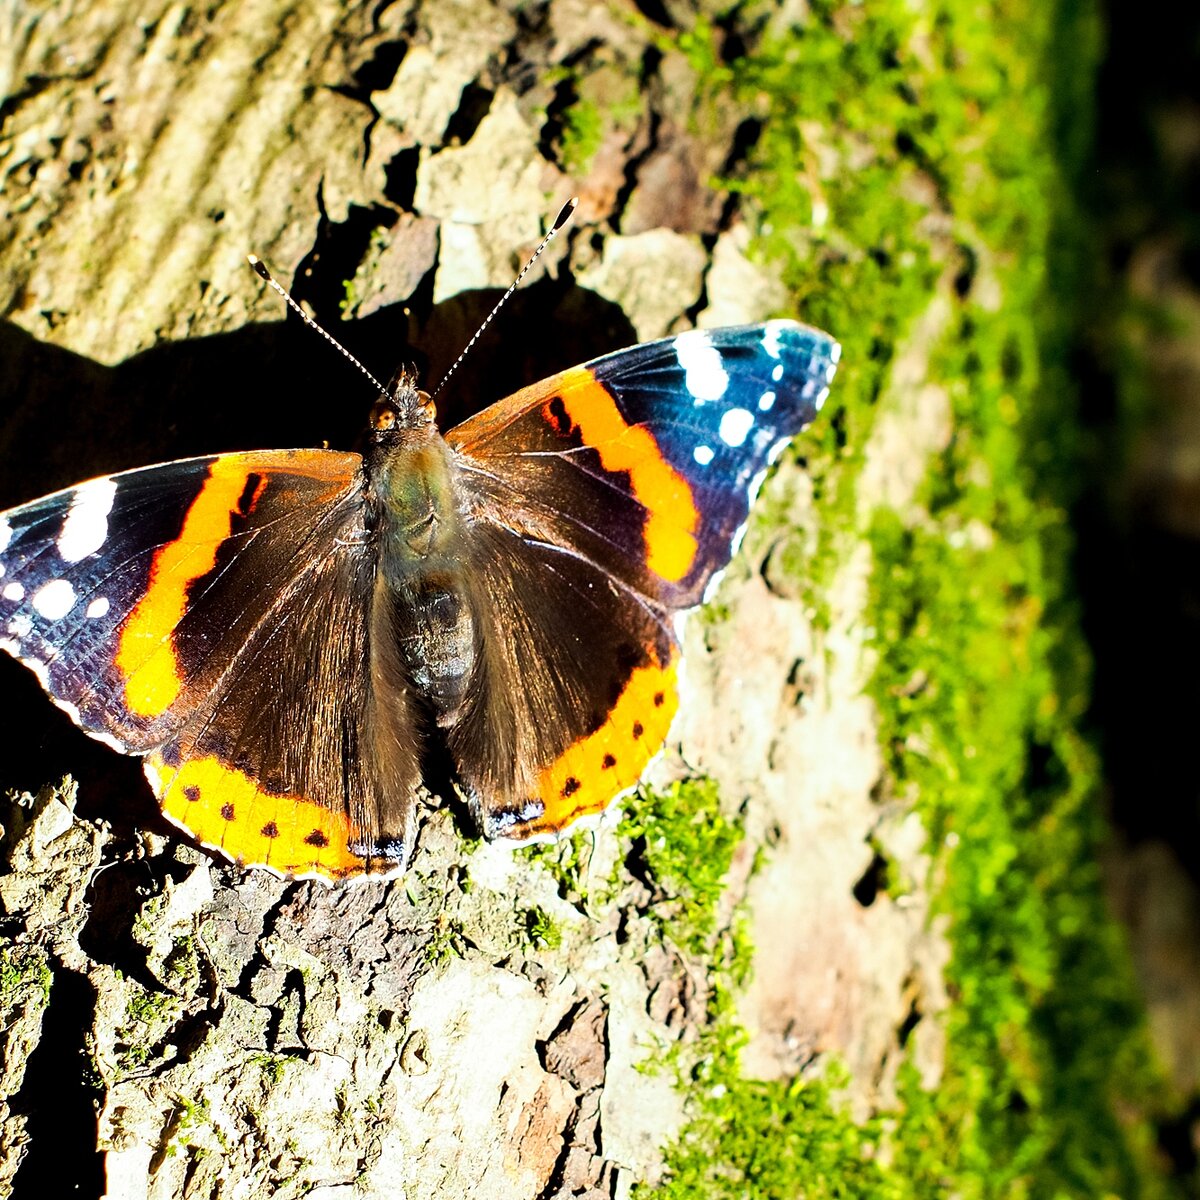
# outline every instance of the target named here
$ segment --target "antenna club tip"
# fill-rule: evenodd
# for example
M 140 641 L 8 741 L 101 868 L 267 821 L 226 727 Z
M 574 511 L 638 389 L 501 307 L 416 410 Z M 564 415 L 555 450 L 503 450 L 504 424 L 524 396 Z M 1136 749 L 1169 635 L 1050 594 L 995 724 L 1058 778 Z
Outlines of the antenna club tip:
M 571 197 L 563 206 L 556 217 L 552 227 L 551 232 L 557 231 L 570 219 L 578 205 L 579 201 L 579 197 Z
M 247 261 L 254 271 L 264 280 L 270 282 L 271 278 L 270 274 L 265 265 L 258 257 L 252 254 L 247 254 Z

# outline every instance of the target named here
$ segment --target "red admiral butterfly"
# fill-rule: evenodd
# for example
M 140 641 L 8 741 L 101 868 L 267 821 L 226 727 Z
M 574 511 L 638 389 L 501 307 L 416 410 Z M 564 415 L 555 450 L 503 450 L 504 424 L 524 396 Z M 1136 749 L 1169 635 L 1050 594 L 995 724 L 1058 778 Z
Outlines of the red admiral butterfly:
M 290 876 L 336 879 L 402 868 L 411 849 L 423 746 L 441 736 L 484 835 L 518 841 L 557 833 L 633 787 L 666 738 L 678 703 L 676 614 L 695 606 L 733 553 L 767 465 L 821 408 L 840 350 L 824 333 L 782 319 L 761 325 L 690 332 L 613 353 L 534 384 L 440 435 L 431 399 L 403 372 L 372 410 L 363 454 L 308 449 L 234 453 L 177 461 L 97 479 L 0 514 L 0 645 L 34 671 L 55 703 L 90 735 L 142 760 L 167 817 L 233 861 Z

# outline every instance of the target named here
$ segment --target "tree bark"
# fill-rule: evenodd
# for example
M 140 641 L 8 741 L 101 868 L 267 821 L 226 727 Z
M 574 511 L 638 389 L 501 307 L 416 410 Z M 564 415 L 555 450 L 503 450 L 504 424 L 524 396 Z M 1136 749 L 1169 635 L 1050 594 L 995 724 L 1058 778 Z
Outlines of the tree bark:
M 663 938 L 659 911 L 672 900 L 640 867 L 635 837 L 611 819 L 546 856 L 476 843 L 454 800 L 430 802 L 407 878 L 338 889 L 231 871 L 158 823 L 136 767 L 81 738 L 7 659 L 3 687 L 24 714 L 11 726 L 0 783 L 35 793 L 69 773 L 80 785 L 54 786 L 6 819 L 3 1162 L 0 1183 L 69 1175 L 84 1195 L 180 1197 L 240 1194 L 483 1197 L 618 1196 L 660 1177 L 663 1147 L 684 1125 L 689 1100 L 664 1062 L 696 1040 L 723 931 L 744 911 L 759 955 L 737 1012 L 751 1034 L 743 1065 L 763 1079 L 793 1075 L 834 1052 L 851 1068 L 850 1101 L 864 1115 L 889 1095 L 905 1020 L 939 1010 L 944 943 L 928 912 L 921 827 L 902 802 L 882 801 L 864 613 L 870 555 L 851 545 L 834 574 L 822 628 L 770 563 L 786 538 L 805 543 L 817 518 L 802 470 L 785 462 L 762 498 L 780 517 L 755 524 L 720 593 L 727 619 L 689 623 L 685 705 L 654 782 L 702 774 L 717 780 L 723 815 L 744 823 L 707 953 Z M 709 183 L 735 159 L 740 111 L 693 127 L 691 77 L 683 57 L 607 6 L 561 0 L 544 7 L 422 0 L 375 7 L 262 0 L 212 8 L 81 3 L 6 15 L 2 31 L 3 327 L 2 507 L 114 469 L 232 448 L 350 443 L 373 394 L 321 341 L 295 326 L 244 263 L 252 250 L 378 375 L 406 356 L 438 380 L 567 196 L 580 194 L 579 213 L 456 376 L 447 420 L 594 353 L 682 328 L 774 316 L 786 299 L 770 270 L 751 261 L 741 202 Z M 918 325 L 867 453 L 861 503 L 910 504 L 927 457 L 950 436 L 946 396 L 921 385 L 925 352 L 947 318 L 936 302 Z M 902 900 L 864 885 L 880 845 L 914 882 Z M 609 117 L 592 140 L 563 124 L 566 86 Z M 917 1060 L 936 1078 L 939 1038 L 925 1020 L 916 1033 Z

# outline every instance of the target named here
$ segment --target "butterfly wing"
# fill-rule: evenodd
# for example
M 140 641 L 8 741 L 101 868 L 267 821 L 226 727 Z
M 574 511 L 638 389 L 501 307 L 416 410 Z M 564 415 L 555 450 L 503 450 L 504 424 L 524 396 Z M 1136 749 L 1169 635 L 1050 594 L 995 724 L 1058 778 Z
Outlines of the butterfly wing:
M 813 420 L 828 392 L 840 349 L 827 335 L 791 321 L 773 321 L 764 325 L 695 331 L 612 354 L 524 389 L 449 432 L 446 439 L 460 452 L 461 480 L 484 545 L 479 572 L 488 589 L 477 598 L 495 645 L 484 648 L 474 703 L 452 735 L 451 745 L 490 835 L 520 838 L 557 831 L 633 786 L 665 738 L 676 706 L 674 612 L 696 605 L 734 551 L 765 470 L 790 439 Z M 512 748 L 507 767 L 486 749 L 497 744 Z
M 99 479 L 10 511 L 0 518 L 0 645 L 36 672 L 51 697 L 87 732 L 128 753 L 143 755 L 146 773 L 168 817 L 235 861 L 270 867 L 282 874 L 339 877 L 395 865 L 407 845 L 412 791 L 419 776 L 411 715 L 397 674 L 370 652 L 375 567 L 366 546 L 361 458 L 327 451 L 283 451 L 224 455 L 187 460 Z M 372 682 L 393 701 L 378 712 Z

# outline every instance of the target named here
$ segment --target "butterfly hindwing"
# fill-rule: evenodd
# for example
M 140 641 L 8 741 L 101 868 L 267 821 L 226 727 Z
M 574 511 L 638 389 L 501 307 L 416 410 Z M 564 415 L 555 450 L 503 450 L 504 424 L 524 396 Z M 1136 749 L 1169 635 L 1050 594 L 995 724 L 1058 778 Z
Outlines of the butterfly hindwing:
M 49 693 L 85 730 L 145 759 L 146 772 L 169 817 L 236 861 L 269 866 L 283 874 L 340 876 L 386 865 L 407 846 L 411 793 L 419 776 L 412 720 L 401 687 L 384 718 L 372 698 L 375 670 L 369 653 L 374 573 L 363 545 L 363 488 L 360 456 L 326 451 L 277 451 L 186 460 L 97 480 L 6 513 L 0 526 L 5 574 L 0 579 L 0 626 L 7 648 L 38 674 Z
M 502 526 L 480 525 L 475 549 L 479 556 L 474 595 L 482 636 L 468 703 L 447 739 L 486 836 L 519 840 L 560 831 L 579 818 L 604 809 L 614 797 L 634 785 L 665 738 L 678 702 L 675 681 L 678 652 L 666 613 L 584 560 L 553 546 L 529 540 Z

